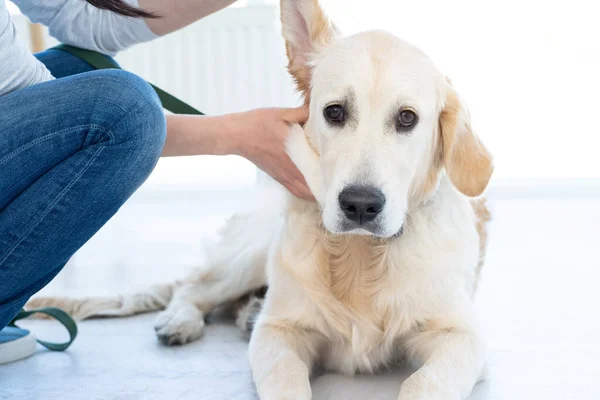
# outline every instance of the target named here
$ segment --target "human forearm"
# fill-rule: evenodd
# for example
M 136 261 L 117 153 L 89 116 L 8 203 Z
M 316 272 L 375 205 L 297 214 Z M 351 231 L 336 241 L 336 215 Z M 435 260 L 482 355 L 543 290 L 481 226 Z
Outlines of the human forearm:
M 145 20 L 151 30 L 158 35 L 164 35 L 173 32 L 209 15 L 234 3 L 237 0 L 173 0 L 169 1 L 159 0 L 139 0 L 140 8 L 154 14 L 159 18 L 147 19 Z
M 239 118 L 237 114 L 230 114 L 221 116 L 167 115 L 167 137 L 162 155 L 163 157 L 178 156 L 201 155 L 219 155 L 238 154 L 238 149 L 240 130 L 239 125 L 236 119 Z
M 304 123 L 308 116 L 308 108 L 280 108 L 258 109 L 245 112 L 214 116 L 167 115 L 167 139 L 162 153 L 162 157 L 201 155 L 238 155 L 244 157 L 285 186 L 292 193 L 298 197 L 311 200 L 313 197 L 302 175 L 286 153 L 286 145 L 291 124 Z

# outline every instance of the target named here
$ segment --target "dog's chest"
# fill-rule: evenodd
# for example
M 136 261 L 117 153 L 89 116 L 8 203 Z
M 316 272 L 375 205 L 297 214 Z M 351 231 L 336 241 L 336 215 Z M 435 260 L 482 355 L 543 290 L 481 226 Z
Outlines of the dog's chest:
M 296 307 L 285 310 L 288 319 L 298 319 L 300 324 L 320 333 L 322 338 L 321 363 L 326 369 L 351 374 L 355 372 L 372 372 L 393 362 L 400 354 L 403 339 L 429 316 L 445 312 L 461 290 L 464 277 L 459 266 L 473 264 L 451 240 L 446 240 L 442 233 L 432 234 L 430 227 L 422 232 L 416 228 L 394 241 L 362 236 L 333 235 L 313 225 L 315 218 L 298 218 L 291 221 L 280 245 L 278 263 L 272 264 L 283 266 L 286 275 L 297 283 L 300 290 L 294 292 Z M 310 243 L 305 238 L 314 238 Z M 288 286 L 287 297 L 291 293 Z
M 413 323 L 407 304 L 407 293 L 399 287 L 390 271 L 387 246 L 372 239 L 356 237 L 335 242 L 324 242 L 325 246 L 328 275 L 328 289 L 331 300 L 325 304 L 318 304 L 329 339 L 322 360 L 323 365 L 328 369 L 350 374 L 356 371 L 371 372 L 392 362 L 397 356 L 397 342 L 399 337 L 409 331 Z
M 326 369 L 351 374 L 358 372 L 372 373 L 396 361 L 400 355 L 400 338 L 410 331 L 414 323 L 408 308 L 403 305 L 401 301 L 386 301 L 387 294 L 380 293 L 377 298 L 370 302 L 366 301 L 360 309 L 346 306 L 341 323 L 326 312 L 322 314 L 326 331 L 327 341 L 321 362 Z

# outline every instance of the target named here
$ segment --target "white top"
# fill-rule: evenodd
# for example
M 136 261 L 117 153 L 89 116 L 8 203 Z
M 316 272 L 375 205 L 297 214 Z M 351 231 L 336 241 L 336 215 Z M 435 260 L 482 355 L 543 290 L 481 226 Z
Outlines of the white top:
M 48 26 L 50 34 L 62 43 L 96 51 L 113 56 L 119 51 L 134 44 L 154 39 L 156 35 L 150 30 L 144 20 L 125 17 L 93 7 L 83 0 L 13 0 L 20 10 L 34 22 Z M 15 28 L 4 0 L 0 0 L 0 96 L 31 85 L 53 79 L 49 71 L 30 53 L 25 45 L 17 40 Z M 139 0 L 126 0 L 130 4 L 137 6 Z

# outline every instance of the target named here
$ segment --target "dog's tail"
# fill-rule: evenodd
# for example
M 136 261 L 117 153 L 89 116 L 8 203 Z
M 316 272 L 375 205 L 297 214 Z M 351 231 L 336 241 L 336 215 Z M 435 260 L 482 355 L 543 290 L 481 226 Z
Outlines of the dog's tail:
M 81 298 L 59 297 L 39 297 L 31 299 L 25 306 L 25 310 L 48 307 L 57 307 L 62 309 L 71 315 L 74 319 L 79 320 L 98 317 L 123 317 L 143 313 L 165 309 L 172 297 L 175 289 L 180 283 L 175 281 L 174 283 L 154 285 L 146 290 L 131 294 L 127 294 L 111 297 L 87 297 Z M 36 314 L 39 318 L 43 318 L 42 314 Z

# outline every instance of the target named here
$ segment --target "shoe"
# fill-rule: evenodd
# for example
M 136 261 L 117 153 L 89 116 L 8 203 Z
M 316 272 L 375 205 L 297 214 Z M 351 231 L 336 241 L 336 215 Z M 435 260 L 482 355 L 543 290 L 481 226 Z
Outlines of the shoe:
M 64 351 L 70 346 L 77 336 L 77 327 L 75 322 L 67 313 L 60 309 L 54 308 L 44 308 L 26 311 L 22 309 L 17 316 L 12 320 L 8 326 L 0 330 L 0 365 L 25 358 L 31 356 L 36 350 L 36 342 L 52 351 Z M 22 319 L 26 318 L 35 313 L 42 313 L 54 318 L 66 328 L 70 337 L 69 341 L 64 343 L 56 343 L 48 342 L 36 339 L 29 331 L 16 326 L 16 322 Z
M 36 338 L 27 330 L 15 327 L 9 326 L 0 330 L 0 365 L 26 358 L 35 353 L 36 349 Z

